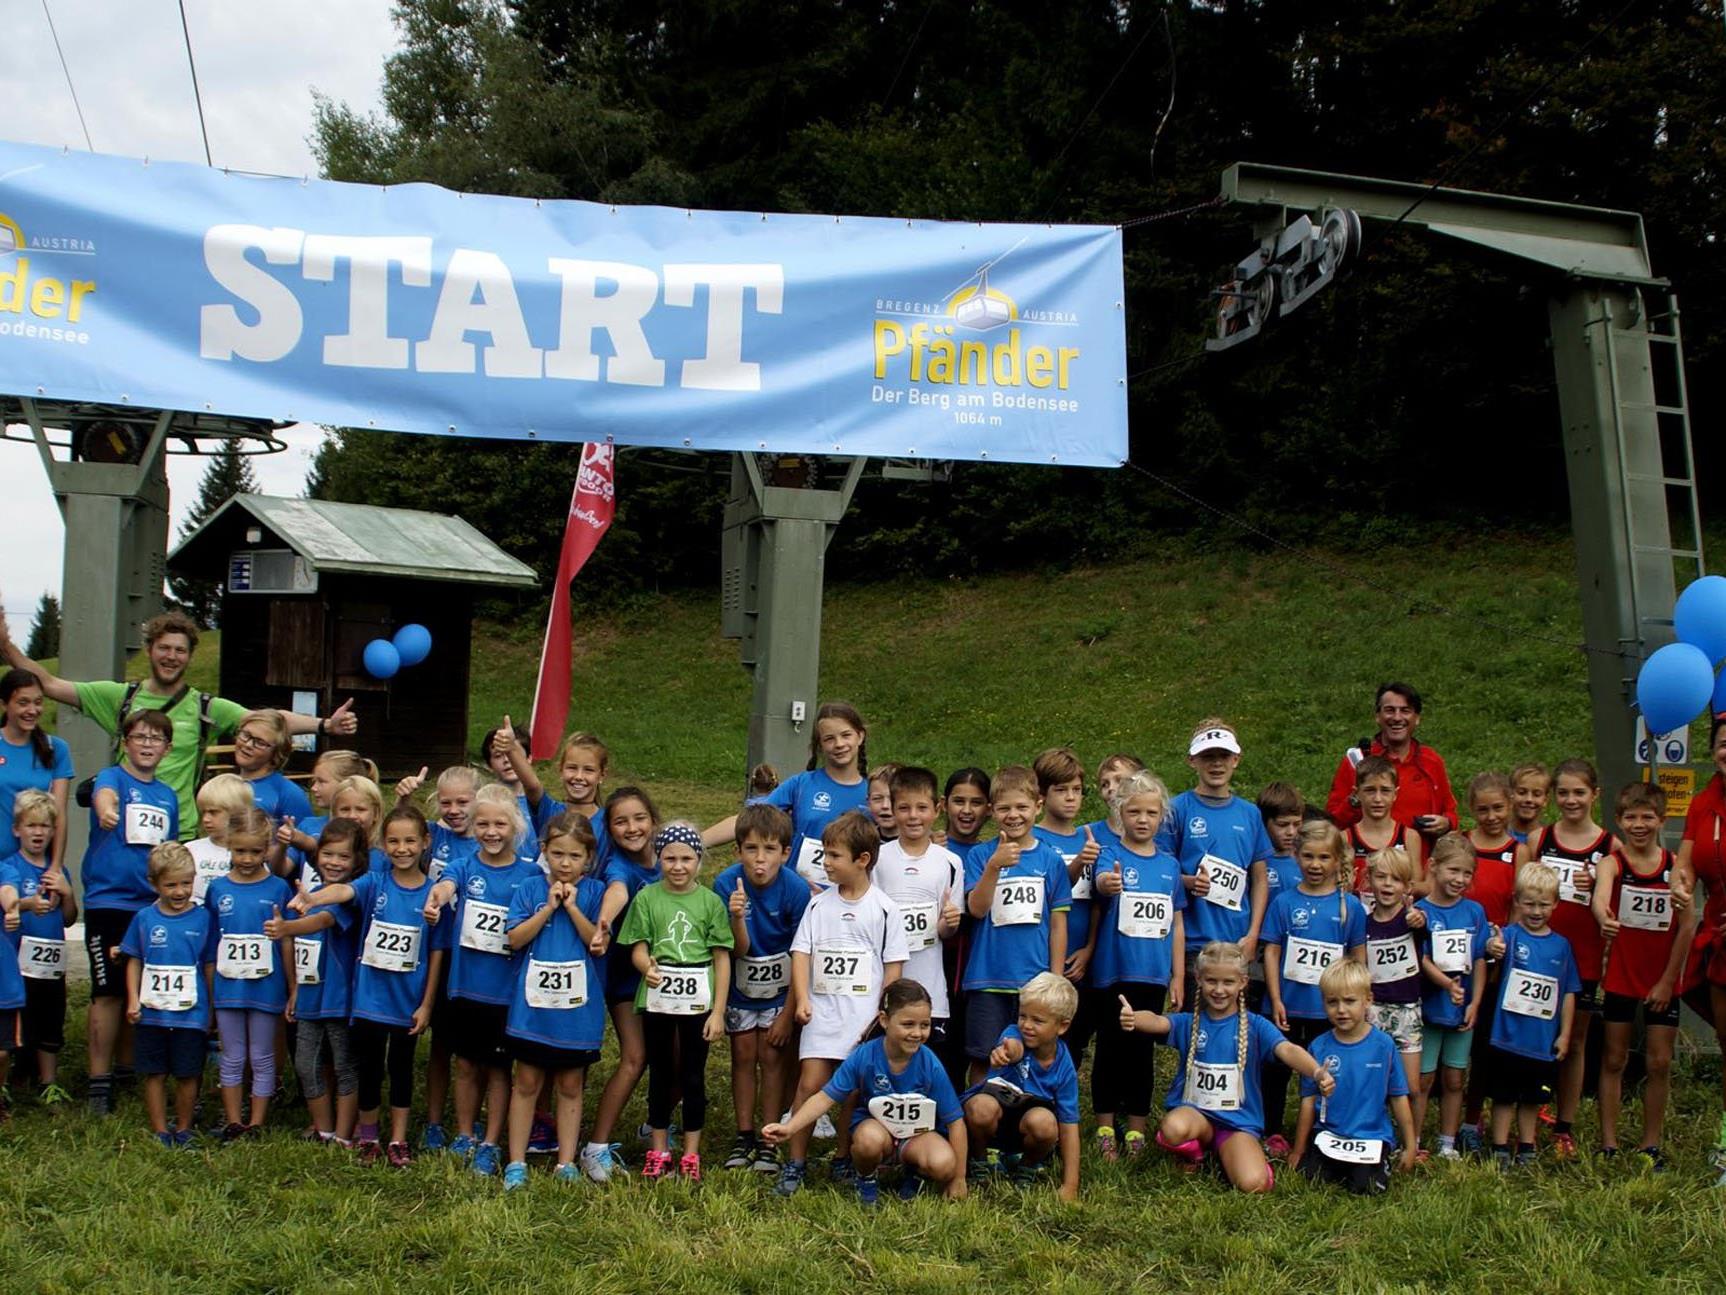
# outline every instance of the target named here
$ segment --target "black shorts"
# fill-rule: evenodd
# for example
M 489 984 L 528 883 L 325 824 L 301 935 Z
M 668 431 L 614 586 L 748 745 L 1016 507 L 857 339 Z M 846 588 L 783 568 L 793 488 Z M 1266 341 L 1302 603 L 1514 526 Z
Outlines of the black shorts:
M 1557 1060 L 1539 1060 L 1488 1046 L 1489 1072 L 1487 1079 L 1487 1095 L 1495 1102 L 1537 1105 L 1548 1101 L 1556 1091 L 1559 1067 Z
M 450 998 L 448 1002 L 446 1024 L 448 1045 L 454 1055 L 472 1063 L 484 1066 L 506 1068 L 510 1062 L 510 1053 L 506 1046 L 507 1006 L 475 1001 L 463 998 Z
M 90 966 L 92 998 L 116 997 L 125 998 L 127 991 L 123 960 L 111 955 L 124 939 L 135 916 L 133 911 L 109 909 L 90 909 L 84 913 L 85 944 Z
M 1634 1024 L 1640 1009 L 1645 1027 L 1662 1027 L 1677 1028 L 1680 1023 L 1681 1001 L 1675 994 L 1665 1010 L 1657 1012 L 1640 999 L 1632 996 L 1607 992 L 1604 996 L 1604 1002 L 1602 1012 L 1604 1021 L 1609 1024 Z
M 1311 1181 L 1342 1185 L 1353 1194 L 1374 1195 L 1388 1191 L 1390 1180 L 1388 1149 L 1382 1150 L 1378 1162 L 1363 1164 L 1335 1160 L 1325 1155 L 1314 1145 L 1309 1145 L 1298 1166 L 1301 1173 Z
M 1012 1108 L 1003 1108 L 1002 1117 L 989 1144 L 1006 1154 L 1018 1154 L 1024 1150 L 1023 1136 L 1021 1128 L 1022 1120 L 1028 1112 L 1041 1109 L 1053 1112 L 1053 1103 L 1041 1098 L 1031 1098 Z
M 19 1027 L 21 1009 L 0 1009 L 0 1054 L 9 1054 L 19 1043 L 20 1038 Z M 6 950 L 0 948 L 0 956 L 5 956 Z
M 564 1049 L 540 1042 L 509 1036 L 506 1041 L 508 1052 L 516 1061 L 533 1066 L 552 1075 L 570 1070 L 586 1070 L 599 1062 L 601 1053 L 597 1050 L 582 1050 Z
M 1599 981 L 1582 980 L 1580 992 L 1576 995 L 1574 1011 L 1578 1013 L 1590 1013 L 1602 1011 L 1602 1000 Z
M 63 1047 L 67 1000 L 65 978 L 42 979 L 26 978 L 24 982 L 26 1002 L 22 1014 L 22 1043 L 25 1048 L 44 1053 L 57 1054 Z
M 446 954 L 439 976 L 433 999 L 429 1026 L 439 1045 L 448 1047 L 454 1052 L 453 1039 L 458 1026 L 448 990 L 449 958 Z
M 1019 994 L 987 991 L 968 991 L 965 995 L 965 1049 L 967 1056 L 975 1060 L 986 1061 L 997 1045 L 1001 1033 L 1008 1026 L 1017 1024 L 1019 1001 Z
M 207 1033 L 201 1030 L 140 1024 L 134 1030 L 134 1068 L 140 1075 L 171 1075 L 177 1079 L 202 1076 L 207 1056 Z

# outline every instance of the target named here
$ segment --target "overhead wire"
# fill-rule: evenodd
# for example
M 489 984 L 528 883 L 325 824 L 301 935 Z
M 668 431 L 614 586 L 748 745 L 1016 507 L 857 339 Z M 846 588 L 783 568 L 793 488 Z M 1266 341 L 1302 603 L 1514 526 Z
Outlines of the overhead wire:
M 205 115 L 189 31 L 184 0 L 178 0 L 179 15 L 181 19 L 185 48 L 205 155 L 206 164 L 213 167 L 213 163 Z
M 43 10 L 59 60 L 67 87 L 70 94 L 88 151 L 95 152 L 86 120 L 69 69 L 67 62 L 47 0 L 41 0 Z

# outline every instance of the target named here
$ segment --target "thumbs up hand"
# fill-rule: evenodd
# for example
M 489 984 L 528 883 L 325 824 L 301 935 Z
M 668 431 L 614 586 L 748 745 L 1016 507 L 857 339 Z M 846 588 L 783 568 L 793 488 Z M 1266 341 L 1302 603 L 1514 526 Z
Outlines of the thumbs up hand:
M 595 935 L 589 944 L 589 952 L 595 957 L 604 957 L 610 947 L 611 935 L 611 926 L 609 920 L 601 919 L 597 924 Z
M 951 889 L 949 886 L 943 893 L 938 929 L 939 936 L 943 939 L 949 938 L 958 931 L 962 918 L 961 911 L 953 901 Z
M 737 880 L 734 890 L 728 901 L 728 909 L 732 919 L 742 920 L 746 917 L 747 899 L 743 880 L 740 874 Z
M 1094 880 L 1094 890 L 1105 898 L 1112 898 L 1120 895 L 1124 888 L 1123 862 L 1117 858 L 1112 869 L 1104 869 L 1096 874 Z
M 1208 894 L 1211 884 L 1210 875 L 1207 867 L 1202 862 L 1195 873 L 1182 879 L 1189 893 L 1196 897 L 1202 897 Z
M 1086 842 L 1077 856 L 1075 861 L 1080 867 L 1082 876 L 1083 871 L 1090 869 L 1095 863 L 1100 853 L 1100 848 L 1093 835 L 1091 828 L 1087 826 L 1084 831 Z
M 272 905 L 272 916 L 264 922 L 263 933 L 265 937 L 271 940 L 281 939 L 284 933 L 281 929 L 283 922 L 282 910 L 279 905 Z
M 276 832 L 276 839 L 279 844 L 285 847 L 293 845 L 295 837 L 294 818 L 290 816 L 285 816 Z
M 417 775 L 409 775 L 401 779 L 396 786 L 396 793 L 398 800 L 410 800 L 424 784 L 429 774 L 429 766 L 423 766 Z
M 358 731 L 359 723 L 357 715 L 353 711 L 354 700 L 350 697 L 325 719 L 325 728 L 327 733 L 349 737 Z
M 1128 1033 L 1135 1031 L 1137 1027 L 1137 1014 L 1127 998 L 1123 995 L 1119 995 L 1118 1000 L 1121 1008 L 1119 1017 L 1121 1028 Z
M 999 870 L 1010 869 L 1018 864 L 1023 849 L 1016 843 L 1001 836 L 986 865 Z

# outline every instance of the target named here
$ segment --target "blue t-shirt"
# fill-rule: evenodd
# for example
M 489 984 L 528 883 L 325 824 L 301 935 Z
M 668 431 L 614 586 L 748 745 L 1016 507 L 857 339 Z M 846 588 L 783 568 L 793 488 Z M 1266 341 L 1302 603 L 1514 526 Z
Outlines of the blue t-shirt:
M 179 800 L 174 790 L 161 780 L 142 781 L 121 765 L 112 765 L 96 775 L 93 791 L 112 790 L 119 796 L 119 821 L 113 830 L 103 828 L 93 803 L 90 812 L 89 844 L 82 868 L 85 909 L 135 911 L 155 901 L 156 895 L 147 878 L 148 857 L 154 845 L 179 839 Z
M 891 1094 L 928 1097 L 936 1102 L 936 1133 L 944 1135 L 951 1124 L 963 1118 L 958 1096 L 943 1066 L 928 1046 L 919 1047 L 908 1059 L 903 1070 L 895 1072 L 887 1058 L 884 1038 L 875 1038 L 862 1043 L 849 1054 L 822 1089 L 825 1096 L 838 1103 L 855 1094 L 858 1100 L 852 1113 L 850 1127 L 854 1129 L 872 1114 L 868 1107 L 871 1100 Z
M 302 818 L 309 819 L 313 817 L 313 807 L 305 791 L 296 783 L 277 770 L 260 777 L 245 779 L 252 790 L 255 806 L 279 826 L 285 817 L 294 817 L 297 826 Z
M 1495 1049 L 1538 1060 L 1553 1060 L 1562 1018 L 1563 997 L 1581 992 L 1581 983 L 1569 941 L 1552 930 L 1534 936 L 1515 923 L 1504 927 L 1502 933 L 1506 948 L 1501 965 L 1490 1043 Z
M 766 997 L 750 997 L 738 988 L 749 971 L 749 960 L 787 955 L 800 920 L 812 897 L 809 887 L 789 866 L 781 867 L 769 884 L 761 889 L 748 880 L 741 862 L 734 863 L 717 875 L 712 888 L 727 907 L 740 877 L 744 882 L 746 898 L 745 926 L 749 937 L 749 954 L 733 956 L 733 981 L 728 994 L 728 1006 L 742 1010 L 762 1011 L 783 1005 L 789 986 L 789 960 L 779 965 L 786 970 L 777 992 Z
M 630 947 L 619 943 L 616 938 L 628 913 L 627 902 L 613 920 L 611 927 L 612 942 L 608 957 L 605 992 L 607 1001 L 634 1000 L 642 974 L 634 968 Z M 657 860 L 648 869 L 640 866 L 621 853 L 614 852 L 603 873 L 603 879 L 607 887 L 615 883 L 623 886 L 631 903 L 642 887 L 661 880 Z
M 436 927 L 427 925 L 422 913 L 434 883 L 429 879 L 411 890 L 395 880 L 393 869 L 384 869 L 361 876 L 352 883 L 354 907 L 359 920 L 359 957 L 356 963 L 352 999 L 352 1017 L 394 1026 L 409 1026 L 424 997 L 432 951 L 448 948 L 448 933 L 454 925 L 446 909 Z M 412 943 L 417 932 L 418 956 L 411 970 L 401 971 L 369 965 L 364 958 L 373 927 L 381 922 L 405 928 L 402 932 L 379 933 L 399 937 L 390 941 L 392 953 L 401 953 L 403 944 Z
M 1426 916 L 1428 953 L 1443 971 L 1443 961 L 1464 961 L 1464 970 L 1445 972 L 1458 979 L 1464 990 L 1463 1005 L 1454 1004 L 1447 989 L 1427 979 L 1422 998 L 1422 1016 L 1425 1024 L 1448 1029 L 1457 1029 L 1462 1025 L 1471 993 L 1474 963 L 1484 957 L 1491 929 L 1483 907 L 1475 900 L 1462 898 L 1452 905 L 1443 905 L 1428 896 L 1415 904 Z M 1443 932 L 1468 932 L 1467 948 L 1462 948 L 1460 935 L 1446 940 Z
M 1267 908 L 1270 901 L 1285 891 L 1291 891 L 1298 887 L 1302 879 L 1297 857 L 1273 855 L 1267 861 Z
M 596 841 L 596 856 L 586 875 L 601 876 L 616 854 L 616 847 L 609 835 L 605 810 L 602 805 L 587 817 Z M 569 808 L 566 804 L 547 795 L 542 797 L 538 811 L 533 816 L 536 836 L 543 831 L 544 827 Z
M 1366 937 L 1366 913 L 1359 899 L 1336 890 L 1315 897 L 1296 890 L 1283 893 L 1268 907 L 1261 933 L 1262 944 L 1277 946 L 1281 1001 L 1290 1018 L 1319 1019 L 1326 1018 L 1318 978 L 1324 967 L 1364 945 Z M 1273 956 L 1268 947 L 1266 957 Z
M 136 913 L 120 945 L 122 955 L 142 962 L 141 999 L 148 996 L 153 971 L 161 973 L 170 968 L 194 968 L 185 986 L 193 995 L 193 1005 L 180 1011 L 141 1006 L 140 1024 L 169 1028 L 208 1030 L 212 1013 L 203 968 L 216 960 L 217 944 L 214 914 L 207 906 L 192 904 L 183 914 L 169 915 L 154 903 Z
M 975 922 L 961 988 L 968 991 L 994 989 L 1015 992 L 1036 975 L 1048 970 L 1061 971 L 1049 965 L 1050 916 L 1054 912 L 1070 908 L 1070 888 L 1066 867 L 1059 853 L 1051 846 L 1035 839 L 1011 868 L 1001 869 L 996 881 L 994 902 L 990 912 Z M 978 884 L 999 840 L 974 849 L 966 859 L 964 883 L 967 896 Z M 1036 920 L 997 926 L 994 913 L 1020 908 L 1035 908 Z
M 62 906 L 57 901 L 48 913 L 39 914 L 34 911 L 34 900 L 40 890 L 40 881 L 48 869 L 46 864 L 39 867 L 19 853 L 0 860 L 0 885 L 10 884 L 17 890 L 20 898 L 20 924 L 18 930 L 9 933 L 14 949 L 18 948 L 25 935 L 48 940 L 63 940 L 65 932 Z
M 281 1012 L 287 1001 L 287 979 L 277 942 L 262 938 L 264 924 L 272 917 L 273 909 L 285 909 L 294 892 L 282 878 L 268 874 L 255 881 L 241 884 L 229 876 L 211 878 L 204 902 L 215 918 L 218 955 L 223 936 L 254 936 L 260 939 L 270 970 L 266 977 L 234 979 L 221 975 L 219 958 L 214 984 L 214 1004 L 215 1008 Z
M 517 955 L 506 1028 L 509 1035 L 562 1050 L 597 1051 L 601 1047 L 606 1015 L 606 961 L 592 957 L 571 918 L 561 909 L 551 914 L 533 941 Z M 581 1004 L 571 1008 L 531 1006 L 528 1001 L 529 977 L 547 977 L 549 986 L 568 985 L 567 974 L 584 977 L 585 997 Z M 543 874 L 524 879 L 513 893 L 506 926 L 512 930 L 543 907 L 549 894 L 550 882 Z M 592 922 L 597 923 L 606 884 L 590 874 L 576 884 L 577 908 Z M 581 964 L 579 974 L 570 966 L 550 966 L 546 964 Z
M 1223 1070 L 1197 1071 L 1196 1066 L 1235 1068 L 1239 1059 L 1239 1011 L 1218 1020 L 1201 1011 L 1197 1045 L 1192 1057 L 1201 1085 L 1208 1076 L 1222 1076 L 1239 1089 L 1239 1105 L 1233 1109 L 1211 1109 L 1187 1098 L 1188 1050 L 1192 1038 L 1193 1014 L 1182 1012 L 1170 1016 L 1168 1043 L 1178 1059 L 1165 1104 L 1169 1110 L 1183 1105 L 1198 1108 L 1212 1124 L 1261 1136 L 1264 1128 L 1264 1111 L 1260 1075 L 1261 1066 L 1286 1039 L 1273 1023 L 1262 1015 L 1247 1012 L 1247 1052 L 1244 1072 L 1228 1077 Z
M 1251 926 L 1250 870 L 1254 862 L 1269 859 L 1273 852 L 1261 813 L 1256 805 L 1232 794 L 1224 805 L 1207 803 L 1193 790 L 1174 796 L 1158 831 L 1157 845 L 1178 859 L 1183 875 L 1196 875 L 1206 854 L 1236 866 L 1248 874 L 1242 886 L 1241 905 L 1237 911 L 1197 896 L 1186 918 L 1189 943 L 1198 946 L 1217 940 L 1235 942 L 1244 938 Z
M 1042 826 L 1033 827 L 1034 836 L 1057 850 L 1068 869 L 1070 898 L 1067 922 L 1067 953 L 1069 957 L 1085 946 L 1089 939 L 1093 914 L 1093 886 L 1096 861 L 1076 881 L 1072 880 L 1070 868 L 1073 859 L 1085 848 L 1086 839 L 1084 827 L 1071 834 L 1060 834 Z M 1091 972 L 1087 970 L 1087 975 L 1078 983 L 1082 986 L 1096 983 Z M 1103 847 L 1102 839 L 1097 839 L 1099 850 Z M 1099 853 L 1098 862 L 1104 857 Z
M 1113 871 L 1119 863 L 1123 890 L 1117 898 L 1096 897 L 1094 909 L 1098 925 L 1095 951 L 1090 969 L 1091 983 L 1099 989 L 1125 983 L 1168 985 L 1173 971 L 1173 931 L 1190 905 L 1177 864 L 1171 855 L 1161 852 L 1148 856 L 1136 854 L 1123 845 L 1106 851 L 1099 859 L 1098 870 Z
M 471 858 L 478 852 L 478 842 L 471 837 L 459 834 L 440 822 L 432 822 L 430 826 L 430 849 L 426 867 L 427 874 L 434 883 L 443 879 L 447 870 L 459 861 Z
M 823 767 L 791 775 L 765 798 L 767 802 L 787 812 L 791 818 L 794 832 L 790 866 L 816 885 L 824 887 L 828 884 L 820 864 L 821 835 L 828 823 L 849 810 L 867 810 L 868 782 L 865 777 L 850 786 L 836 782 Z
M 25 990 L 19 957 L 19 948 L 23 935 L 27 933 L 22 922 L 29 920 L 21 911 L 21 923 L 19 931 L 9 933 L 8 938 L 0 943 L 0 1010 L 23 1008 L 25 1002 Z M 20 856 L 0 862 L 0 886 L 12 885 L 19 893 L 22 900 L 24 894 L 22 873 L 40 876 L 34 866 Z M 14 1040 L 6 1039 L 4 1043 L 8 1048 Z M 58 917 L 60 909 L 56 906 L 53 916 Z M 64 965 L 62 950 L 62 970 Z
M 508 950 L 506 936 L 508 915 L 516 890 L 530 878 L 545 879 L 537 864 L 516 859 L 502 867 L 486 865 L 476 854 L 453 863 L 441 878 L 457 887 L 452 911 L 443 919 L 452 923 L 451 938 L 452 948 L 448 996 L 504 1006 L 511 1001 L 517 979 L 514 953 Z M 503 940 L 505 952 L 497 952 L 488 946 Z
M 1346 1139 L 1372 1139 L 1387 1141 L 1393 1136 L 1393 1124 L 1386 1106 L 1390 1098 L 1409 1095 L 1406 1077 L 1394 1040 L 1383 1030 L 1370 1026 L 1365 1037 L 1349 1045 L 1336 1039 L 1333 1031 L 1325 1031 L 1307 1049 L 1334 1078 L 1337 1086 L 1329 1097 L 1320 1099 L 1315 1129 Z M 1300 1097 L 1319 1097 L 1315 1079 L 1303 1077 L 1300 1083 Z
M 19 844 L 13 831 L 14 803 L 17 793 L 28 790 L 50 791 L 54 781 L 72 779 L 74 771 L 67 743 L 57 736 L 49 736 L 50 760 L 46 767 L 41 763 L 32 743 L 13 744 L 0 734 L 0 859 L 18 852 Z
M 322 883 L 315 870 L 315 852 L 308 853 L 296 845 L 287 847 L 285 857 L 290 864 L 289 877 L 298 881 L 303 881 L 314 890 Z M 314 815 L 303 820 L 296 820 L 295 829 L 316 841 L 329 821 L 329 815 Z
M 1022 1100 L 1011 1092 L 1016 1089 L 1027 1097 L 1045 1101 L 1053 1106 L 1058 1124 L 1077 1124 L 1079 1119 L 1078 1102 L 1078 1074 L 1064 1041 L 1057 1041 L 1054 1058 L 1045 1065 L 1028 1049 L 1016 1063 L 1002 1067 L 990 1067 L 983 1081 L 967 1089 L 962 1096 L 963 1101 L 980 1092 L 988 1091 L 1006 1104 Z M 997 1046 L 1010 1039 L 1024 1043 L 1016 1024 L 1004 1028 L 997 1040 Z M 993 1081 L 1003 1081 L 1007 1089 L 992 1089 Z
M 296 962 L 298 981 L 294 1016 L 299 1020 L 347 1020 L 351 1014 L 354 971 L 357 954 L 357 915 L 352 905 L 331 905 L 312 910 L 312 915 L 328 914 L 335 924 L 296 939 Z M 314 969 L 318 980 L 309 983 L 307 969 Z

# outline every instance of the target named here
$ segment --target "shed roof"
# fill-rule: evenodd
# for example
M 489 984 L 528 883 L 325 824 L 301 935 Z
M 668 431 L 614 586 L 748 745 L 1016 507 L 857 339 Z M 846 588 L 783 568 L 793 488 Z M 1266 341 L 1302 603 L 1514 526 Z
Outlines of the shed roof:
M 228 552 L 235 545 L 230 531 L 251 518 L 261 523 L 319 571 L 382 575 L 493 586 L 532 587 L 538 583 L 534 570 L 508 554 L 462 518 L 422 511 L 308 499 L 237 493 L 169 553 L 170 566 L 225 568 Z

